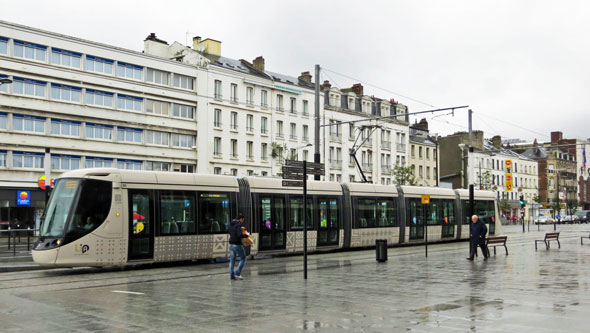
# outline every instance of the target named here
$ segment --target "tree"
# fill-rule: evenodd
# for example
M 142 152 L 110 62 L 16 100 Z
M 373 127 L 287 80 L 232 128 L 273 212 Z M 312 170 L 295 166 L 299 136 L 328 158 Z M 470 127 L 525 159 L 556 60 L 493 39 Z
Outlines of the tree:
M 579 203 L 577 199 L 569 199 L 571 200 L 567 200 L 566 202 L 569 213 L 572 214 L 576 211 L 579 205 Z
M 280 144 L 272 141 L 271 146 L 271 158 L 275 159 L 279 159 L 280 164 L 281 162 L 282 164 L 284 160 L 288 159 L 290 160 L 294 158 L 289 158 L 288 153 L 287 145 L 285 144 Z
M 407 167 L 396 164 L 396 166 L 393 173 L 394 173 L 395 180 L 397 184 L 402 185 L 416 185 L 416 180 L 414 174 L 414 167 L 410 166 Z
M 478 174 L 478 182 L 480 185 L 480 190 L 491 190 L 493 185 L 492 181 L 492 177 L 491 172 L 487 171 L 482 174 Z
M 501 211 L 505 214 L 506 214 L 506 212 L 510 210 L 511 206 L 508 201 L 508 200 L 503 197 L 498 203 L 498 206 Z
M 540 196 L 537 194 L 535 194 L 532 199 L 532 201 L 536 203 L 540 203 Z

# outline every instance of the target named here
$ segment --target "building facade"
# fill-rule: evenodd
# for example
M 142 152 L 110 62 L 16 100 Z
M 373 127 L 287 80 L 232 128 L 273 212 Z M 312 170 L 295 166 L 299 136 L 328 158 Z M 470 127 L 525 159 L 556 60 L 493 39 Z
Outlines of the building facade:
M 437 138 L 434 139 L 429 136 L 428 124 L 425 118 L 418 123 L 413 124 L 410 128 L 409 166 L 412 168 L 415 179 L 418 186 L 438 186 L 439 182 L 438 165 L 439 159 Z

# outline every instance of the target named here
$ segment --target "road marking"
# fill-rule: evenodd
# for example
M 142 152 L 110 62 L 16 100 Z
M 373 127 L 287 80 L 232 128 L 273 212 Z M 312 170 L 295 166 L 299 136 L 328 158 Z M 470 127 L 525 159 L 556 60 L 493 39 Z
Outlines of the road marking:
M 144 295 L 144 293 L 136 292 L 126 291 L 116 290 L 112 290 L 112 292 L 117 293 L 131 294 L 140 295 Z

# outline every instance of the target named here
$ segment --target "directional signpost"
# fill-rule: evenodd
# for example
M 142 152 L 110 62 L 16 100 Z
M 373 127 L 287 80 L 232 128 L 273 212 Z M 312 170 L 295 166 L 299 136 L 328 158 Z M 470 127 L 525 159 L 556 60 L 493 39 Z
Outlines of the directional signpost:
M 307 175 L 325 175 L 324 163 L 309 163 L 306 161 L 297 161 L 287 160 L 285 166 L 283 166 L 282 171 L 283 177 L 282 186 L 295 187 L 303 187 L 303 209 L 304 213 L 303 216 L 304 236 L 303 238 L 304 242 L 303 246 L 304 270 L 304 279 L 307 279 L 307 223 L 306 219 L 307 213 Z

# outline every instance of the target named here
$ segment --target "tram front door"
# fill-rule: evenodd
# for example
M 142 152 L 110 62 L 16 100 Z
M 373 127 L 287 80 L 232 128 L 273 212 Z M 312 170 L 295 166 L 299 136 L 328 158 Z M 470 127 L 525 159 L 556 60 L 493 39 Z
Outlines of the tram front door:
M 260 237 L 260 241 L 259 245 L 261 251 L 268 250 L 286 249 L 286 219 L 285 215 L 286 211 L 285 202 L 285 198 L 281 196 L 261 196 L 258 216 L 259 217 Z

